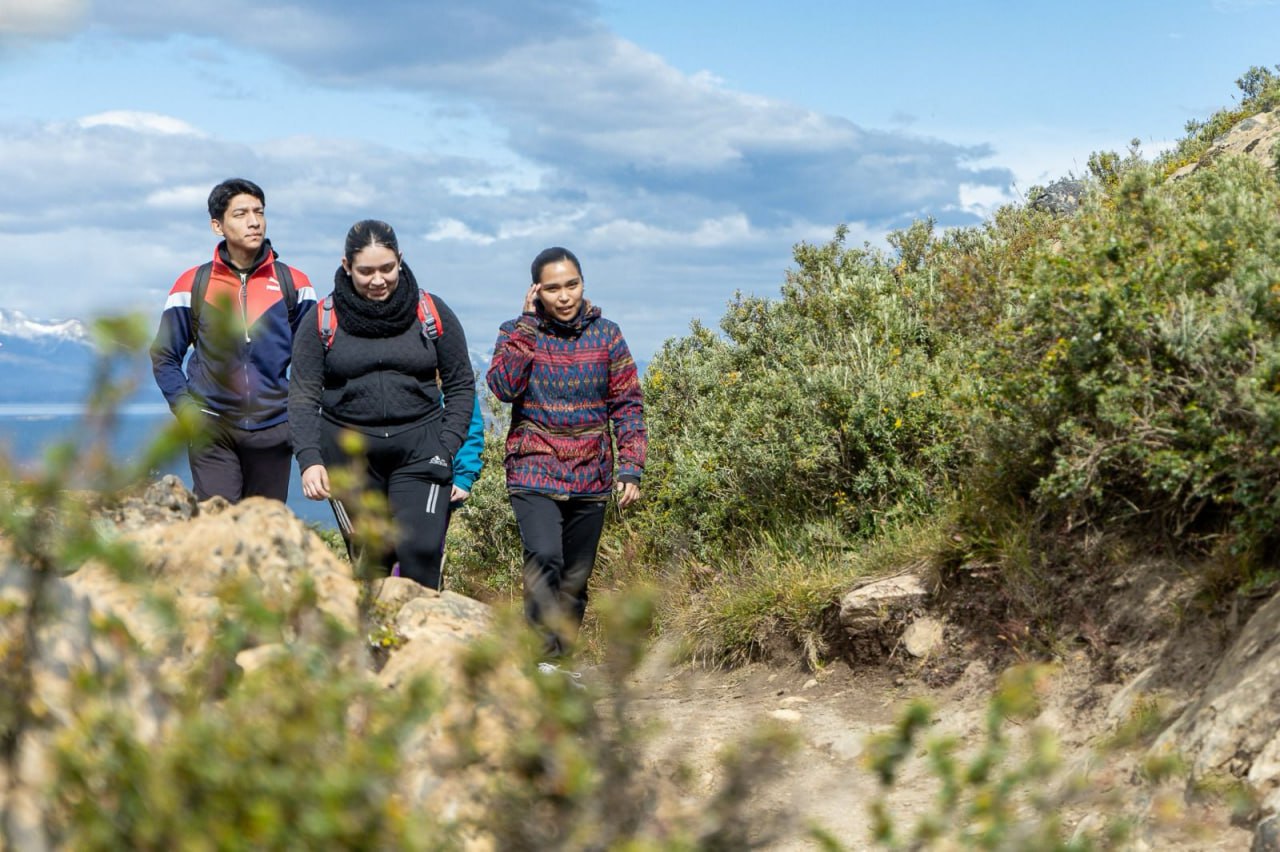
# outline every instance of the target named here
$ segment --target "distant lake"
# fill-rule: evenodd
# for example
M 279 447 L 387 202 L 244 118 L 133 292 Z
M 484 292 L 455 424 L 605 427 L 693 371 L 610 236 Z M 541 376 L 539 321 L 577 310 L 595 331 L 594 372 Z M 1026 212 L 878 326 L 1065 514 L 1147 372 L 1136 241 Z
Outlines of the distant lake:
M 41 463 L 46 450 L 55 443 L 76 437 L 85 407 L 78 404 L 46 403 L 1 403 L 0 408 L 0 452 L 5 454 L 20 468 Z M 139 453 L 172 416 L 165 404 L 134 404 L 122 407 L 118 413 L 118 427 L 111 446 L 122 463 L 136 459 Z M 288 505 L 302 520 L 333 528 L 335 523 L 327 502 L 311 501 L 302 496 L 301 486 L 295 462 L 290 483 Z M 192 488 L 187 458 L 183 454 L 176 458 L 165 469 L 152 472 L 156 478 L 168 473 L 177 474 L 188 487 Z

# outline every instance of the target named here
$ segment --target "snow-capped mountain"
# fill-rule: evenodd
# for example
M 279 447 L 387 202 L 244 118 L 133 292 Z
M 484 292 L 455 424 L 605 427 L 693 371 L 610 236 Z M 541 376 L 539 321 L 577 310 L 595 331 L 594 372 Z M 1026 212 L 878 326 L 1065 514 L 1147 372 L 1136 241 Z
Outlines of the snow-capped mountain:
M 0 308 L 0 345 L 4 345 L 7 341 L 14 339 L 37 342 L 71 342 L 89 345 L 89 337 L 85 325 L 80 321 L 75 319 L 48 321 L 35 320 L 18 311 Z
M 59 403 L 75 403 L 83 401 L 89 393 L 95 355 L 85 324 L 75 319 L 50 321 L 31 318 L 15 310 L 0 309 L 0 404 Z

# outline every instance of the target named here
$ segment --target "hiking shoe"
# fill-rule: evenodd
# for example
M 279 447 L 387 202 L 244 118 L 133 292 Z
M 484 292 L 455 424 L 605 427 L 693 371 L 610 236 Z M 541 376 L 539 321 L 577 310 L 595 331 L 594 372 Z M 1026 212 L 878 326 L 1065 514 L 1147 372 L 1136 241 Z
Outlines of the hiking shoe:
M 547 662 L 541 662 L 537 664 L 537 672 L 543 675 L 562 675 L 566 677 L 570 685 L 578 689 L 585 689 L 585 685 L 581 683 L 582 673 L 562 668 L 555 663 Z

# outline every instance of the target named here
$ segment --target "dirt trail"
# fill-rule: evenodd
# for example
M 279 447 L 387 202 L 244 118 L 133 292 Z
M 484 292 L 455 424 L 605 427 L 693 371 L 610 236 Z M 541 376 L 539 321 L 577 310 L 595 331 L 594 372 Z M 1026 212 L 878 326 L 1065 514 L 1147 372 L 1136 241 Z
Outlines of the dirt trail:
M 935 707 L 935 731 L 952 734 L 971 744 L 980 741 L 992 679 L 980 663 L 951 687 L 936 690 L 883 669 L 855 671 L 837 662 L 818 674 L 757 664 L 729 672 L 648 665 L 634 679 L 637 717 L 659 723 L 650 745 L 650 760 L 690 798 L 703 798 L 716 788 L 721 772 L 718 754 L 767 722 L 780 722 L 792 729 L 800 741 L 799 751 L 773 776 L 759 780 L 752 807 L 766 814 L 794 816 L 765 848 L 786 852 L 819 848 L 808 827 L 816 824 L 832 834 L 848 850 L 873 850 L 868 805 L 878 792 L 877 782 L 861 761 L 867 736 L 892 726 L 910 698 L 924 698 Z M 1242 826 L 1232 826 L 1225 806 L 1195 812 L 1193 829 L 1143 833 L 1118 849 L 1248 850 L 1252 833 Z M 1096 710 L 1076 715 L 1069 708 L 1079 702 L 1079 681 L 1061 677 L 1044 721 L 1057 731 L 1068 763 L 1087 759 L 1094 737 L 1088 727 L 1098 718 Z M 909 760 L 896 784 L 890 807 L 901 818 L 925 812 L 935 798 L 936 784 L 922 760 Z M 1119 789 L 1131 805 L 1141 810 L 1146 802 L 1134 776 L 1133 759 L 1099 779 Z M 1066 824 L 1073 825 L 1088 813 L 1064 814 Z
M 816 848 L 807 827 L 815 823 L 839 838 L 850 849 L 870 848 L 870 819 L 866 805 L 878 793 L 875 779 L 860 763 L 867 736 L 891 726 L 904 700 L 923 691 L 896 685 L 891 675 L 875 670 L 857 674 L 841 663 L 815 675 L 800 670 L 754 665 L 728 672 L 686 668 L 670 670 L 652 668 L 641 672 L 635 683 L 637 716 L 659 723 L 651 744 L 651 758 L 666 775 L 674 777 L 682 766 L 686 774 L 682 787 L 689 796 L 703 798 L 716 788 L 720 775 L 719 755 L 724 748 L 739 742 L 766 723 L 779 723 L 793 730 L 800 743 L 798 751 L 772 778 L 757 779 L 759 788 L 754 805 L 772 814 L 796 816 L 769 849 L 784 850 Z M 895 801 L 910 808 L 912 795 L 909 791 Z

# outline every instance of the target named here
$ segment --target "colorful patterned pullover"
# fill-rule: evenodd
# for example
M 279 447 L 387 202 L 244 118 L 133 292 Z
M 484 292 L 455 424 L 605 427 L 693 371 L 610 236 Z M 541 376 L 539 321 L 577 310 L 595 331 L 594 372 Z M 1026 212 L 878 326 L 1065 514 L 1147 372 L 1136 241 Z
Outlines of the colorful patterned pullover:
M 637 369 L 618 325 L 602 317 L 599 309 L 586 302 L 575 320 L 564 324 L 539 313 L 525 313 L 501 326 L 486 382 L 500 400 L 512 403 L 511 422 L 505 446 L 506 483 L 509 490 L 539 492 L 559 497 L 608 496 L 613 485 L 615 441 L 617 449 L 619 480 L 640 482 L 648 445 Z

